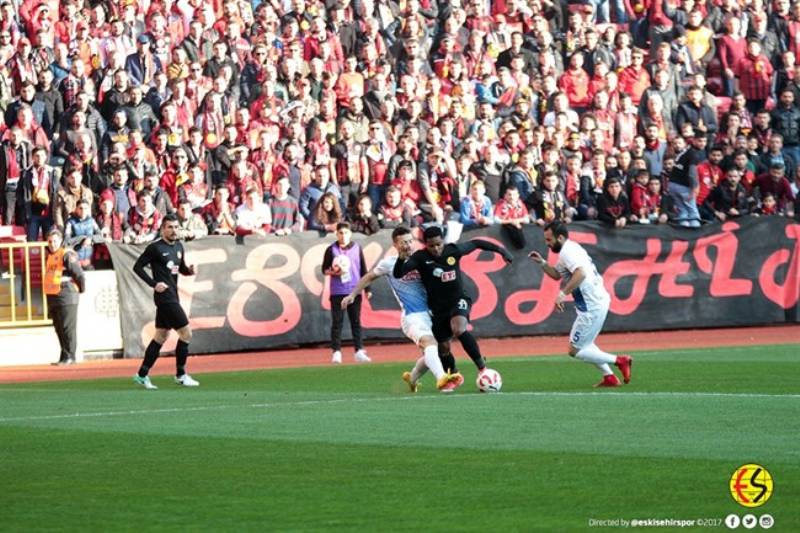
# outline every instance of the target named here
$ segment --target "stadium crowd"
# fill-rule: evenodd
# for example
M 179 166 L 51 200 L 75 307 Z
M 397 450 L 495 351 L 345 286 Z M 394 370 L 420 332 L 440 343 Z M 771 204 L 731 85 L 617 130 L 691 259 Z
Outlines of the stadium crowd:
M 155 239 L 163 215 L 176 212 L 184 239 L 208 235 L 287 234 L 307 229 L 331 233 L 342 220 L 366 235 L 402 224 L 456 221 L 467 227 L 503 224 L 515 246 L 523 246 L 522 224 L 594 219 L 617 228 L 633 223 L 698 225 L 750 214 L 796 216 L 800 184 L 800 2 L 752 0 L 570 0 L 565 4 L 542 0 L 178 0 L 0 0 L 0 107 L 5 111 L 0 131 L 0 202 L 3 223 L 25 226 L 29 240 L 40 239 L 53 224 L 64 230 L 66 240 L 77 247 L 83 266 L 108 261 L 101 240 L 141 243 Z

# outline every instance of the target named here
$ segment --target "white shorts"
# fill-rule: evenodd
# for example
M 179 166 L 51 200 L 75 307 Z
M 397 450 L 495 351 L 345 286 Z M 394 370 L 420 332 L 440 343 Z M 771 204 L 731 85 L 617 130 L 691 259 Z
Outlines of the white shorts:
M 570 344 L 579 350 L 593 343 L 601 331 L 605 321 L 608 311 L 608 306 L 604 306 L 595 309 L 591 309 L 585 312 L 577 311 L 577 317 L 573 324 L 570 334 Z
M 432 329 L 432 322 L 429 313 L 425 312 L 419 312 L 403 315 L 401 321 L 401 328 L 404 334 L 417 345 L 422 337 L 427 336 L 433 336 Z

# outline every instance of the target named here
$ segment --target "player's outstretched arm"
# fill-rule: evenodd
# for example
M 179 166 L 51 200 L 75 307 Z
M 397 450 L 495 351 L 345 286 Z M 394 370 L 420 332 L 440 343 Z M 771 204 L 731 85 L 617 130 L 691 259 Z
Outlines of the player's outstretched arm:
M 555 280 L 561 280 L 561 274 L 553 267 L 547 263 L 547 262 L 539 252 L 534 250 L 528 254 L 528 257 L 535 262 L 540 265 L 543 271 L 550 277 Z
M 481 239 L 473 239 L 469 241 L 455 245 L 461 254 L 461 255 L 465 255 L 477 249 L 489 251 L 500 254 L 507 263 L 511 263 L 513 260 L 513 256 L 508 250 L 489 241 Z
M 354 302 L 355 299 L 365 290 L 379 277 L 374 271 L 370 271 L 361 277 L 357 285 L 350 294 L 343 299 L 341 303 L 342 309 L 345 309 Z

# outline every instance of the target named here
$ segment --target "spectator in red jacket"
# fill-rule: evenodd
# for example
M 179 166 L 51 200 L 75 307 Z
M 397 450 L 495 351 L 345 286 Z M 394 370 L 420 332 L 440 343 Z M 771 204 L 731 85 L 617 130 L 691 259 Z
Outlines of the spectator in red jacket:
M 421 187 L 415 175 L 413 164 L 409 161 L 403 161 L 398 165 L 397 176 L 391 185 L 395 187 L 400 191 L 403 204 L 406 205 L 414 216 L 420 214 L 420 203 L 424 202 L 425 198 Z
M 618 85 L 620 94 L 629 94 L 634 105 L 638 106 L 644 92 L 651 84 L 650 76 L 646 69 L 643 67 L 644 55 L 642 50 L 636 49 L 631 54 L 632 64 L 621 71 L 618 76 Z
M 723 175 L 723 171 L 720 165 L 723 159 L 723 150 L 721 146 L 715 145 L 711 149 L 706 160 L 697 165 L 697 170 L 698 190 L 696 196 L 696 202 L 701 211 L 701 215 L 706 220 L 710 220 L 714 217 L 712 213 L 703 213 L 702 206 L 706 198 L 715 187 L 722 181 Z
M 657 204 L 653 205 L 652 199 L 648 190 L 649 174 L 646 170 L 640 171 L 636 175 L 635 180 L 631 188 L 630 203 L 631 212 L 637 216 L 640 220 L 645 219 L 649 220 L 650 213 L 657 209 Z
M 163 175 L 160 180 L 160 187 L 169 198 L 173 206 L 179 205 L 179 195 L 178 191 L 186 183 L 192 181 L 188 171 L 188 158 L 184 148 L 180 147 L 173 151 L 171 159 L 170 167 Z
M 747 41 L 741 36 L 740 29 L 741 23 L 737 17 L 730 17 L 725 24 L 725 34 L 719 38 L 717 50 L 723 71 L 724 92 L 726 96 L 732 97 L 735 91 L 736 69 L 740 60 L 745 57 L 747 50 Z
M 526 247 L 526 240 L 524 235 L 523 226 L 531 221 L 527 208 L 520 198 L 519 190 L 513 185 L 509 185 L 506 189 L 504 196 L 495 207 L 494 214 L 496 222 L 502 225 L 503 232 L 508 236 L 515 248 L 522 249 Z
M 649 177 L 648 186 L 648 205 L 655 207 L 648 210 L 648 219 L 650 223 L 664 224 L 668 222 L 675 212 L 671 197 L 663 193 L 661 177 L 653 175 Z M 639 223 L 644 223 L 645 219 L 639 218 Z
M 127 220 L 124 215 L 114 209 L 115 201 L 115 197 L 112 189 L 106 189 L 101 195 L 97 216 L 95 218 L 104 239 L 109 242 L 120 242 L 123 238 L 124 230 L 127 229 Z
M 584 60 L 583 53 L 579 51 L 574 53 L 570 58 L 569 67 L 560 78 L 558 83 L 559 89 L 566 94 L 571 108 L 578 112 L 582 112 L 590 106 L 592 101 L 592 96 L 589 91 L 590 85 L 590 79 L 588 74 L 583 67 Z
M 770 95 L 773 68 L 768 58 L 762 54 L 761 42 L 755 38 L 750 38 L 747 45 L 747 54 L 736 64 L 736 71 L 740 84 L 740 89 L 747 101 L 747 108 L 752 114 L 764 108 L 766 102 Z

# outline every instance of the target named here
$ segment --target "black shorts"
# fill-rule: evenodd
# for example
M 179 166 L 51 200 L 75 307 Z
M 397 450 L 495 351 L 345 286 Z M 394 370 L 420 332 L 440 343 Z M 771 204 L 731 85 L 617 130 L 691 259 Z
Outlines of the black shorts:
M 468 297 L 461 297 L 453 307 L 441 312 L 433 312 L 432 317 L 432 331 L 437 342 L 444 342 L 450 340 L 453 336 L 453 334 L 450 323 L 452 317 L 457 316 L 463 316 L 469 321 L 472 302 Z
M 178 330 L 188 325 L 189 321 L 183 309 L 179 303 L 169 303 L 165 304 L 157 305 L 155 324 L 156 329 L 171 329 Z

